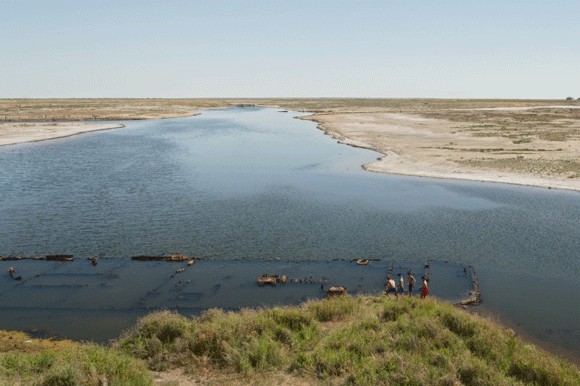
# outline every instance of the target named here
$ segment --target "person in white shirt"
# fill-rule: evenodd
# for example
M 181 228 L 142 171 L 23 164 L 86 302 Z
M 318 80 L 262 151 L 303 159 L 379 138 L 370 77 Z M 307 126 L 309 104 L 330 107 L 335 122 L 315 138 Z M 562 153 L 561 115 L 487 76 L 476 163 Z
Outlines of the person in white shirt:
M 399 278 L 399 283 L 397 288 L 397 292 L 402 295 L 403 293 L 404 295 L 404 280 L 401 273 L 398 274 Z

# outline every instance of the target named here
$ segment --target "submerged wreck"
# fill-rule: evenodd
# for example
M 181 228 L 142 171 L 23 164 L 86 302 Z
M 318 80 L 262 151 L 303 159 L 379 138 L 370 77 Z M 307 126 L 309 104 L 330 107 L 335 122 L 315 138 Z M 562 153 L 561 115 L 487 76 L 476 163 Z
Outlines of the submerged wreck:
M 346 287 L 340 286 L 332 286 L 328 288 L 327 293 L 327 297 L 338 296 L 345 295 L 348 293 L 348 289 Z
M 278 281 L 279 275 L 274 275 L 262 274 L 257 280 L 258 286 L 262 287 L 266 285 L 276 286 Z
M 461 300 L 457 304 L 461 306 L 474 305 L 479 305 L 482 301 L 481 294 L 478 277 L 477 277 L 474 266 L 470 266 L 469 271 L 471 276 L 472 286 L 472 290 L 467 298 Z M 465 270 L 466 274 L 468 272 Z
M 188 265 L 192 265 L 196 258 L 191 258 L 185 255 L 178 253 L 170 255 L 139 255 L 130 257 L 132 260 L 141 261 L 159 261 L 180 262 L 187 261 Z
M 13 280 L 22 280 L 21 276 L 16 276 L 16 272 L 14 268 L 9 266 L 8 271 L 9 274 Z
M 0 256 L 0 261 L 8 261 L 29 260 L 36 260 L 55 261 L 68 262 L 74 260 L 74 255 L 62 254 L 56 255 L 34 256 L 29 257 L 17 256 Z
M 74 260 L 74 256 L 72 255 L 46 255 L 44 259 L 48 261 L 72 261 Z

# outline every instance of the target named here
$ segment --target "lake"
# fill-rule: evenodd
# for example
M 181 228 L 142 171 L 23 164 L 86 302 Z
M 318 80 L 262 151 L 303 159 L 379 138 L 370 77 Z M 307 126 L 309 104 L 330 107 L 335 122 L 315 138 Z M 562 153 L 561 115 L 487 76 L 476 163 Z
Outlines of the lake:
M 181 253 L 206 259 L 209 268 L 225 264 L 233 272 L 242 265 L 260 270 L 260 264 L 276 261 L 296 267 L 307 263 L 318 278 L 327 270 L 336 274 L 352 271 L 351 258 L 376 259 L 375 268 L 381 278 L 391 261 L 419 267 L 427 260 L 450 263 L 458 269 L 473 264 L 479 276 L 484 303 L 478 308 L 533 338 L 580 358 L 580 194 L 574 192 L 486 183 L 407 177 L 365 172 L 360 166 L 379 157 L 379 153 L 338 144 L 309 121 L 293 119 L 298 113 L 261 108 L 236 108 L 208 111 L 192 118 L 126 122 L 126 128 L 43 142 L 0 147 L 0 255 L 28 256 L 70 253 L 81 259 L 100 255 L 99 270 L 115 264 L 132 273 L 127 266 L 130 256 Z M 0 267 L 5 272 L 10 265 L 29 277 L 17 284 L 5 273 L 0 282 L 0 328 L 46 328 L 61 333 L 63 324 L 76 323 L 71 309 L 91 319 L 91 308 L 73 296 L 87 281 L 71 281 L 75 273 L 89 276 L 88 264 L 65 265 L 46 262 L 3 262 Z M 158 268 L 166 279 L 176 266 L 147 264 L 117 287 L 136 288 Z M 131 309 L 109 307 L 111 332 L 125 326 Z M 58 313 L 58 303 L 67 304 L 68 317 L 50 324 L 46 316 Z M 31 299 L 50 289 L 51 306 L 36 305 Z M 454 285 L 448 274 L 431 286 L 442 289 Z M 65 286 L 47 279 L 47 275 L 66 277 Z M 210 286 L 203 290 L 181 292 L 198 294 L 211 291 Z M 132 320 L 143 312 L 135 311 Z

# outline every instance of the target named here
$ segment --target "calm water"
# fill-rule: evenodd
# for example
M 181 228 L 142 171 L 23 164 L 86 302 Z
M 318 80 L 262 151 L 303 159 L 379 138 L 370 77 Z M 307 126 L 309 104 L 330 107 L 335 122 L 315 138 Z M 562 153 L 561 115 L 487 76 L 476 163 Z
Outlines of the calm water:
M 133 326 L 137 318 L 159 309 L 169 308 L 187 315 L 194 315 L 213 307 L 236 310 L 245 307 L 260 307 L 264 305 L 297 304 L 307 299 L 325 297 L 325 288 L 334 285 L 346 286 L 350 293 L 380 294 L 388 267 L 392 264 L 396 273 L 404 274 L 409 267 L 416 273 L 423 273 L 422 263 L 373 261 L 368 266 L 359 266 L 346 260 L 318 261 L 201 260 L 191 267 L 181 263 L 159 262 L 138 262 L 121 258 L 104 258 L 94 267 L 86 260 L 76 260 L 70 263 L 41 262 L 26 260 L 9 262 L 23 279 L 19 281 L 8 279 L 0 281 L 1 314 L 2 318 L 0 328 L 32 330 L 40 329 L 45 333 L 85 340 L 105 341 L 119 336 L 123 330 Z M 456 301 L 466 297 L 471 285 L 471 278 L 464 274 L 463 267 L 452 263 L 431 262 L 432 293 L 441 298 Z M 285 285 L 258 287 L 255 279 L 262 273 L 286 275 L 288 280 Z M 183 267 L 184 271 L 177 275 L 176 270 Z
M 365 172 L 359 166 L 375 159 L 380 154 L 337 144 L 308 121 L 292 119 L 294 115 L 270 109 L 241 108 L 207 112 L 192 118 L 127 123 L 127 128 L 52 141 L 0 147 L 0 255 L 37 255 L 69 253 L 81 258 L 96 255 L 125 264 L 128 257 L 139 254 L 161 254 L 177 252 L 222 261 L 257 263 L 272 259 L 313 264 L 360 257 L 421 263 L 428 258 L 460 265 L 474 264 L 480 277 L 485 307 L 501 320 L 523 329 L 531 336 L 580 355 L 580 193 L 512 186 L 392 176 Z M 17 288 L 7 275 L 2 275 L 0 315 L 3 321 L 9 315 L 41 320 L 56 307 L 15 311 L 21 306 L 7 302 Z M 126 281 L 125 286 L 133 288 L 137 279 Z M 0 268 L 5 272 L 10 262 L 1 262 Z

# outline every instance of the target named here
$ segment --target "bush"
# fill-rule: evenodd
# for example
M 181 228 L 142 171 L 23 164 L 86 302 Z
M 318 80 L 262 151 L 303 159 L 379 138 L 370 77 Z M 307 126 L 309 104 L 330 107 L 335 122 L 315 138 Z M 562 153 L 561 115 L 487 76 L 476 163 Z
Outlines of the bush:
M 83 344 L 71 349 L 65 349 L 57 351 L 47 351 L 38 353 L 26 353 L 16 352 L 0 354 L 0 384 L 18 384 L 18 383 L 62 386 L 73 385 L 100 385 L 105 379 L 109 384 L 128 385 L 152 385 L 152 379 L 144 363 L 117 351 L 93 344 Z
M 304 383 L 345 384 L 425 384 L 448 385 L 464 384 L 505 385 L 526 383 L 547 384 L 580 384 L 580 371 L 538 349 L 530 348 L 511 334 L 490 322 L 466 313 L 433 299 L 423 300 L 405 297 L 393 300 L 382 297 L 354 297 L 346 296 L 318 301 L 310 301 L 299 307 L 279 307 L 263 310 L 245 310 L 234 314 L 212 309 L 200 317 L 189 320 L 171 313 L 157 313 L 144 318 L 118 345 L 128 352 L 140 353 L 151 368 L 170 368 L 185 363 L 195 364 L 192 371 L 203 370 L 203 374 L 239 374 L 245 383 L 263 383 L 268 374 Z
M 190 344 L 195 327 L 184 317 L 176 313 L 167 311 L 163 311 L 151 314 L 139 320 L 136 326 L 122 337 L 117 343 L 115 347 L 125 352 L 138 358 L 146 360 L 150 368 L 157 370 L 163 370 L 168 368 L 170 362 L 176 362 L 176 364 L 183 364 L 184 360 L 177 353 L 187 352 Z
M 313 301 L 306 304 L 306 308 L 309 313 L 313 315 L 316 320 L 320 322 L 341 321 L 352 315 L 355 310 L 355 302 L 353 298 L 349 296 L 336 296 L 322 301 Z

